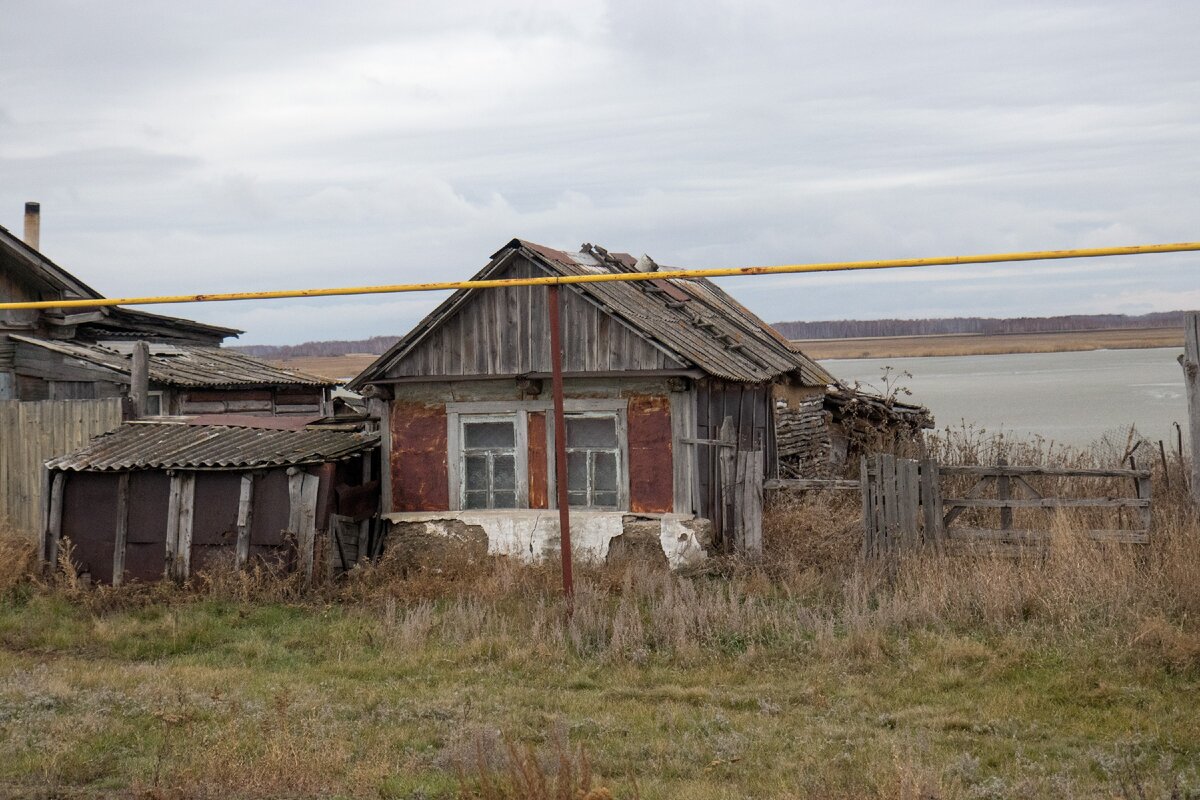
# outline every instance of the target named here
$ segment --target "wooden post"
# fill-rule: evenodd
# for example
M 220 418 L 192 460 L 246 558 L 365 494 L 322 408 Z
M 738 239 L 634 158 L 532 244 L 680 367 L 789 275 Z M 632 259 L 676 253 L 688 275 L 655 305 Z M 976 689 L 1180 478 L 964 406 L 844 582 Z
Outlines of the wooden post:
M 59 542 L 61 537 L 62 525 L 62 511 L 65 473 L 61 471 L 56 471 L 53 478 L 49 501 L 49 508 L 47 522 L 47 559 L 52 569 L 57 565 Z
M 999 500 L 1003 501 L 1007 501 L 1011 499 L 1011 481 L 1009 477 L 1002 475 L 997 478 L 997 495 Z M 1013 511 L 1011 507 L 1000 507 L 1000 526 L 1001 530 L 1008 530 L 1012 529 L 1013 523 Z M 1008 460 L 1004 457 L 1000 457 L 997 462 L 1000 467 L 1008 466 Z
M 739 451 L 736 456 L 735 518 L 739 534 L 737 542 L 739 555 L 751 560 L 760 560 L 763 554 L 762 525 L 763 495 L 763 481 L 765 466 L 763 450 Z
M 245 569 L 248 563 L 251 529 L 253 521 L 253 505 L 254 475 L 250 472 L 242 474 L 240 488 L 237 523 L 237 537 L 235 559 L 236 568 L 240 570 Z
M 130 472 L 122 472 L 118 479 L 118 486 L 112 570 L 112 586 L 117 587 L 122 584 L 125 568 L 126 545 L 128 533 L 130 486 Z
M 872 497 L 872 488 L 869 471 L 867 456 L 860 456 L 860 487 L 862 506 L 863 528 L 863 538 L 862 557 L 866 559 L 874 556 L 874 540 L 875 536 L 874 519 L 874 511 Z
M 711 457 L 717 468 L 716 472 L 718 491 L 717 498 L 720 511 L 720 522 L 724 548 L 726 552 L 740 552 L 741 544 L 735 508 L 736 464 L 737 443 L 735 430 L 732 416 L 725 416 L 718 432 L 718 443 Z
M 924 539 L 927 544 L 932 544 L 938 552 L 942 552 L 944 543 L 943 507 L 940 483 L 940 475 L 937 462 L 930 458 L 925 458 L 920 465 L 921 496 L 920 501 L 924 519 Z
M 165 568 L 166 577 L 182 582 L 189 576 L 194 512 L 194 493 L 195 477 L 194 473 L 176 471 L 171 477 L 167 514 Z
M 1200 313 L 1192 312 L 1187 315 L 1185 327 L 1185 351 L 1180 360 L 1184 373 L 1184 380 L 1187 397 L 1191 450 L 1191 466 L 1190 489 L 1192 500 L 1196 505 L 1200 505 Z
M 289 530 L 295 535 L 298 559 L 298 567 L 302 574 L 304 588 L 308 588 L 312 582 L 314 567 L 316 520 L 316 507 L 321 479 L 316 476 L 306 474 L 302 469 L 296 467 L 288 468 L 289 480 Z
M 573 558 L 571 541 L 568 487 L 563 377 L 562 372 L 562 335 L 560 309 L 560 288 L 553 284 L 548 286 L 548 309 L 550 333 L 550 353 L 552 370 L 553 426 L 555 443 L 555 476 L 560 535 L 560 549 L 562 569 L 563 591 L 566 599 L 568 616 L 573 613 Z
M 139 341 L 134 344 L 131 356 L 131 379 L 129 395 L 132 402 L 135 418 L 140 418 L 146 415 L 149 392 L 149 345 L 143 341 Z

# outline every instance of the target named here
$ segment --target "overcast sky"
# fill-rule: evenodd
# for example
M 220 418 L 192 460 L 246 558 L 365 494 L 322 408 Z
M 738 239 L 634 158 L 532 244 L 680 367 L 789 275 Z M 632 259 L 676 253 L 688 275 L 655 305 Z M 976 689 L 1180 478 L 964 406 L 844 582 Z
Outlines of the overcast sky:
M 798 2 L 719 4 L 703 2 L 304 2 L 107 3 L 0 0 L 0 225 L 19 231 L 24 200 L 43 203 L 42 250 L 107 295 L 253 290 L 467 278 L 515 236 L 567 249 L 588 241 L 680 266 L 713 267 L 1200 240 L 1200 2 Z M 1150 311 L 1200 307 L 1200 255 L 1168 255 L 1090 262 L 727 280 L 725 288 L 769 320 Z M 410 295 L 334 301 L 284 301 L 164 307 L 153 309 L 245 329 L 244 343 L 280 343 L 404 333 L 438 298 Z

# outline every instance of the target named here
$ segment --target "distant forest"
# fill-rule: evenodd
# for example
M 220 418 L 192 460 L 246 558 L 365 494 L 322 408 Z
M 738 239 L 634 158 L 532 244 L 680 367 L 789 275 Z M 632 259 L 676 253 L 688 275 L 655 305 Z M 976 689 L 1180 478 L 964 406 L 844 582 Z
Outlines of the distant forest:
M 774 323 L 774 327 L 789 339 L 835 339 L 868 337 L 973 334 L 1045 333 L 1088 330 L 1125 329 L 1136 329 L 1184 326 L 1185 310 L 1138 315 L 1108 314 L 1040 317 L 999 318 L 960 317 L 933 319 L 886 319 L 876 320 L 794 321 Z
M 1183 326 L 1185 311 L 1172 311 L 1137 315 L 1111 314 L 1013 318 L 1009 319 L 966 317 L 907 320 L 903 319 L 822 321 L 812 322 L 794 321 L 774 323 L 774 327 L 790 339 L 828 339 L 895 336 L 974 334 L 1037 333 L 1107 329 L 1133 329 Z M 258 345 L 235 346 L 231 348 L 258 357 L 276 359 L 364 354 L 380 355 L 398 340 L 398 336 L 377 336 L 366 339 L 321 341 L 282 346 Z

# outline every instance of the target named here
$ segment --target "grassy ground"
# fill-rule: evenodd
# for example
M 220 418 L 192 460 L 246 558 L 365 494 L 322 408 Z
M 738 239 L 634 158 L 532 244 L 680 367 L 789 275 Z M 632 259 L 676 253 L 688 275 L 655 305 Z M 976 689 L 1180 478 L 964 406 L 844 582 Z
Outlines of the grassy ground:
M 1059 539 L 1048 557 L 1015 560 L 910 558 L 888 571 L 857 562 L 853 501 L 831 496 L 780 503 L 768 518 L 768 567 L 722 563 L 706 575 L 670 576 L 635 565 L 583 572 L 574 616 L 566 623 L 553 570 L 484 563 L 404 576 L 389 562 L 302 599 L 289 583 L 255 576 L 202 579 L 189 588 L 88 589 L 67 578 L 33 579 L 23 543 L 0 543 L 0 797 L 223 797 L 509 798 L 962 797 L 1195 797 L 1200 790 L 1200 528 L 1177 492 L 1156 497 L 1156 543 L 1146 550 L 1090 545 L 1070 536 L 1071 519 L 1054 522 Z

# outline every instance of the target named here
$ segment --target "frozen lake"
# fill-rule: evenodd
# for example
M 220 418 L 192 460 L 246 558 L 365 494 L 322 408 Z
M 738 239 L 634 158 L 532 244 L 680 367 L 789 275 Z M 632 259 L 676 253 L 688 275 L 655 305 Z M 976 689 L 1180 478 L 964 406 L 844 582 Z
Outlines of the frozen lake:
M 1163 439 L 1170 446 L 1175 440 L 1174 421 L 1186 426 L 1186 407 L 1182 371 L 1176 360 L 1183 350 L 1178 348 L 940 357 L 831 360 L 820 362 L 844 382 L 858 381 L 882 389 L 881 373 L 885 365 L 912 375 L 899 381 L 913 391 L 907 399 L 930 407 L 939 428 L 958 425 L 963 420 L 991 430 L 1027 435 L 1035 434 L 1067 444 L 1084 447 L 1106 433 L 1136 424 L 1140 434 L 1152 440 Z

